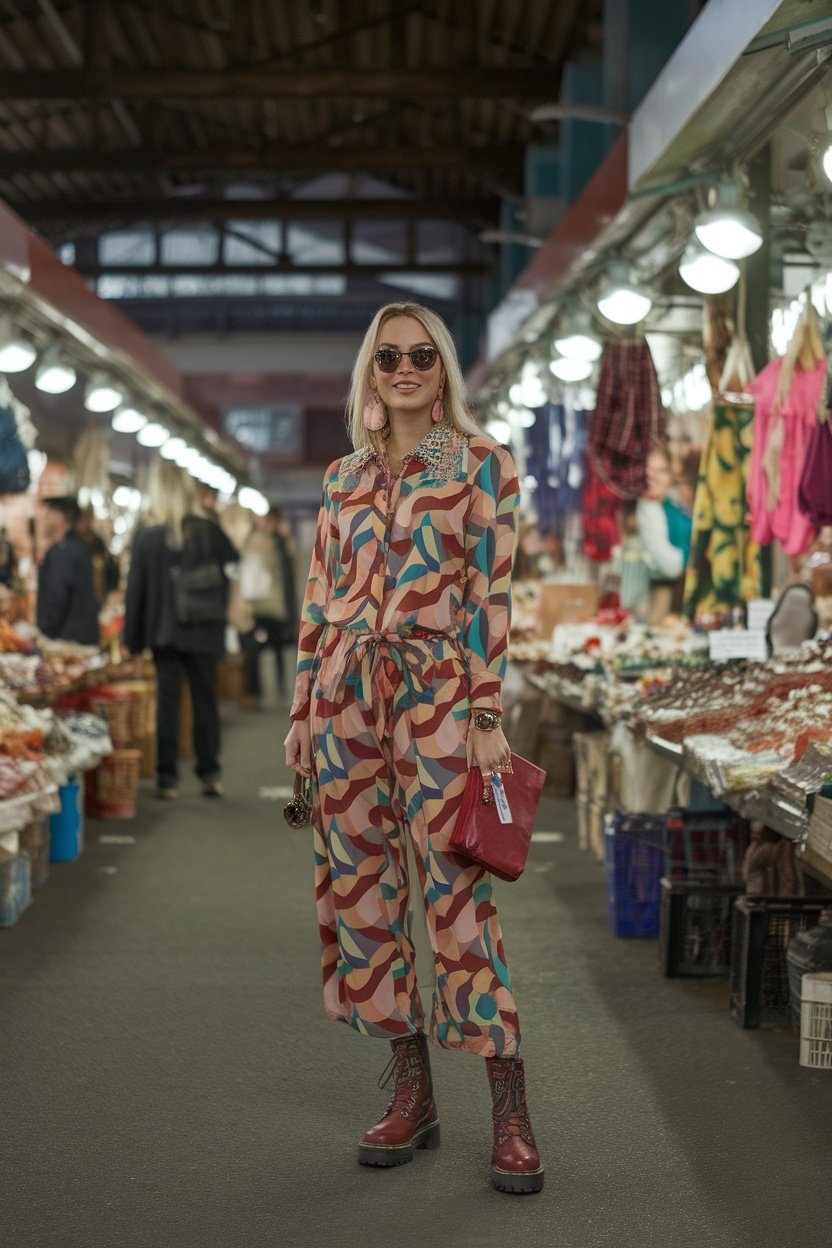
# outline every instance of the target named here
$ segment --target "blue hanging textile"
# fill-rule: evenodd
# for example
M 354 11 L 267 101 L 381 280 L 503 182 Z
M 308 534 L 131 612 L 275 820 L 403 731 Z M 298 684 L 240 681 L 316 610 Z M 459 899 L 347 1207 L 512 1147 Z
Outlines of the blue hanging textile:
M 28 489 L 30 482 L 30 475 L 27 452 L 21 441 L 13 411 L 4 405 L 0 410 L 0 494 L 22 494 Z
M 550 403 L 538 410 L 536 424 L 527 430 L 527 472 L 539 482 L 534 498 L 541 530 L 562 533 L 568 520 L 581 511 L 588 437 L 588 414 L 569 404 Z

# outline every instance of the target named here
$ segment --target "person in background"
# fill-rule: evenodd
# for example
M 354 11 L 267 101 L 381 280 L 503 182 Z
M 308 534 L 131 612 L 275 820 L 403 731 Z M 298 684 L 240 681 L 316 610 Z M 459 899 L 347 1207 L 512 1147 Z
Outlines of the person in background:
M 520 530 L 515 547 L 512 576 L 515 581 L 535 580 L 541 577 L 540 559 L 544 551 L 544 547 L 539 526 L 536 522 L 528 522 Z
M 691 520 L 668 497 L 672 481 L 669 457 L 664 447 L 656 446 L 650 450 L 647 460 L 647 483 L 645 493 L 636 504 L 636 526 L 644 560 L 650 579 L 650 595 L 647 617 L 649 623 L 657 624 L 673 610 L 681 606 L 682 579 L 690 547 L 691 533 Z
M 40 530 L 47 549 L 39 570 L 36 615 L 38 628 L 46 637 L 94 646 L 99 644 L 100 632 L 92 559 L 87 547 L 75 528 L 81 511 L 73 497 L 51 497 L 41 500 Z
M 120 581 L 120 569 L 117 561 L 110 552 L 104 540 L 94 529 L 94 513 L 92 507 L 86 507 L 80 511 L 78 520 L 74 527 L 76 532 L 84 542 L 90 552 L 93 568 L 95 595 L 99 610 L 104 606 L 109 594 L 118 588 Z
M 16 559 L 13 545 L 8 536 L 5 526 L 0 526 L 0 585 L 12 589 L 16 571 Z
M 158 679 L 157 724 L 157 797 L 170 800 L 177 797 L 182 681 L 188 680 L 193 708 L 193 741 L 197 773 L 204 797 L 222 796 L 220 756 L 221 739 L 217 685 L 217 665 L 225 650 L 225 629 L 230 585 L 229 568 L 238 561 L 238 552 L 217 523 L 201 514 L 194 499 L 186 499 L 166 521 L 143 529 L 135 541 L 127 584 L 124 641 L 132 654 L 152 649 Z
M 266 517 L 258 517 L 241 551 L 240 581 L 241 595 L 253 618 L 253 626 L 240 636 L 241 645 L 246 658 L 248 695 L 244 702 L 245 709 L 257 709 L 262 695 L 260 660 L 264 649 L 271 647 L 276 654 L 278 691 L 281 698 L 285 698 L 287 693 L 284 646 L 297 640 L 297 616 L 293 551 L 291 539 L 278 507 L 273 506 Z

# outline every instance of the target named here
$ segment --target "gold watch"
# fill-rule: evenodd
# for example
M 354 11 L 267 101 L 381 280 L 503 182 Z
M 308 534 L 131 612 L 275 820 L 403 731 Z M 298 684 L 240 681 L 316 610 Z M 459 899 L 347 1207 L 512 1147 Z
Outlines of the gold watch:
M 501 712 L 488 710 L 476 710 L 472 711 L 475 729 L 482 731 L 492 731 L 501 727 L 502 720 L 502 716 Z

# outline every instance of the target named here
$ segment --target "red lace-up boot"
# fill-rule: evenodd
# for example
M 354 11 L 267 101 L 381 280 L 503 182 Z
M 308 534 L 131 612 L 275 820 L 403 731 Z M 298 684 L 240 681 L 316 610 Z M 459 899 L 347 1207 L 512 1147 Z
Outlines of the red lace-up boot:
M 525 1094 L 524 1063 L 520 1058 L 493 1058 L 485 1060 L 492 1094 L 492 1110 L 494 1133 L 494 1147 L 492 1157 L 492 1186 L 501 1192 L 518 1193 L 531 1193 L 540 1191 L 544 1183 L 544 1174 L 531 1125 Z
M 381 1088 L 393 1077 L 394 1087 L 392 1098 L 383 1118 L 365 1133 L 359 1145 L 359 1160 L 360 1164 L 385 1167 L 401 1165 L 411 1161 L 415 1149 L 436 1149 L 440 1143 L 440 1131 L 437 1111 L 433 1096 L 427 1038 L 420 1033 L 391 1041 L 393 1057 L 378 1083 Z

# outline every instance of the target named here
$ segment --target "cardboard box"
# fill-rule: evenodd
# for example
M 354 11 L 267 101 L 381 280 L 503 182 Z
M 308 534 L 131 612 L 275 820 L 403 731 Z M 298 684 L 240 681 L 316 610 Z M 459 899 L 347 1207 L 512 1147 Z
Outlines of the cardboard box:
M 543 584 L 541 588 L 540 609 L 541 633 L 543 637 L 549 637 L 556 625 L 564 623 L 579 623 L 590 619 L 596 614 L 598 601 L 597 587 L 589 584 Z

